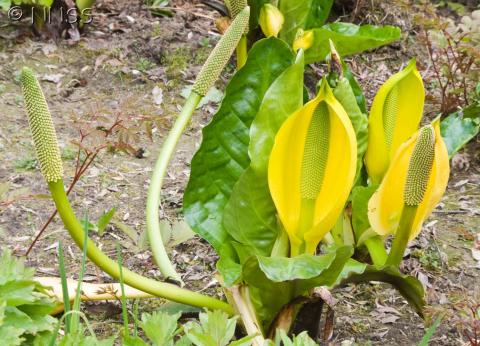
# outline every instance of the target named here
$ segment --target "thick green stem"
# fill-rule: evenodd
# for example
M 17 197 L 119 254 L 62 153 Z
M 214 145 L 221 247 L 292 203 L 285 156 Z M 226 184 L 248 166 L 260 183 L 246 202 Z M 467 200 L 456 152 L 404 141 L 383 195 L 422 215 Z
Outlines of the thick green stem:
M 233 312 L 232 307 L 223 301 L 181 288 L 175 285 L 161 282 L 150 279 L 133 272 L 125 268 L 122 268 L 124 282 L 128 285 L 142 291 L 153 295 L 184 304 L 211 309 L 216 309 L 223 310 L 232 316 Z M 83 228 L 76 217 L 65 192 L 62 179 L 57 181 L 48 183 L 51 193 L 59 214 L 66 228 L 78 246 L 83 249 L 84 235 Z M 115 279 L 119 280 L 120 274 L 118 263 L 107 256 L 88 238 L 87 245 L 87 255 L 89 259 L 104 271 Z
M 414 206 L 404 205 L 399 225 L 395 234 L 395 237 L 389 254 L 387 260 L 387 265 L 399 266 L 403 258 L 403 255 L 409 239 L 411 231 L 412 226 L 415 218 L 418 206 Z
M 367 248 L 374 265 L 378 266 L 382 266 L 385 265 L 387 258 L 388 255 L 385 249 L 383 241 L 381 237 L 379 236 L 375 236 L 365 240 L 365 245 Z
M 154 259 L 163 275 L 166 277 L 182 282 L 180 276 L 175 270 L 167 255 L 162 239 L 159 221 L 159 210 L 163 181 L 170 161 L 183 131 L 189 122 L 193 113 L 202 97 L 193 91 L 188 98 L 172 129 L 170 131 L 164 143 L 160 152 L 152 175 L 147 199 L 146 214 L 147 232 Z
M 237 63 L 237 70 L 241 69 L 245 64 L 247 59 L 248 52 L 247 45 L 247 39 L 246 35 L 243 35 L 240 40 L 238 44 L 236 49 Z

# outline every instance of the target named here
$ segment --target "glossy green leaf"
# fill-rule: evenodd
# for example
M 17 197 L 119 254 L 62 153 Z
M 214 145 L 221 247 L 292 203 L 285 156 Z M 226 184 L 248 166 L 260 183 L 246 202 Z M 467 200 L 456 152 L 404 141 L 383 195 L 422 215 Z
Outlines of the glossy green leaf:
M 425 305 L 425 301 L 424 299 L 425 293 L 421 282 L 414 277 L 402 274 L 396 267 L 392 266 L 377 267 L 372 265 L 367 265 L 351 260 L 345 267 L 343 273 L 339 275 L 343 279 L 340 284 L 355 283 L 378 281 L 388 283 L 395 287 L 414 309 L 420 317 L 423 317 L 423 309 Z
M 225 206 L 229 199 L 235 184 L 250 163 L 248 155 L 249 135 L 249 128 L 260 107 L 263 98 L 269 87 L 285 69 L 293 63 L 294 56 L 291 50 L 283 41 L 273 38 L 269 38 L 257 42 L 250 51 L 246 64 L 232 79 L 226 89 L 225 96 L 220 108 L 213 118 L 210 124 L 203 129 L 203 142 L 192 160 L 190 179 L 184 195 L 184 213 L 187 221 L 195 232 L 199 234 L 219 251 L 227 239 L 231 239 L 223 226 L 223 214 Z
M 309 279 L 318 276 L 327 268 L 331 265 L 335 258 L 335 253 L 329 253 L 318 256 L 307 254 L 300 255 L 292 258 L 286 257 L 270 257 L 258 256 L 258 261 L 261 269 L 271 281 L 278 282 Z
M 300 29 L 308 29 L 322 26 L 326 21 L 330 13 L 331 8 L 333 4 L 333 0 L 305 0 L 301 1 L 295 0 L 280 0 L 279 4 L 279 8 L 285 18 L 284 26 L 279 36 L 290 44 L 292 44 L 296 36 L 297 31 Z
M 242 244 L 250 246 L 254 250 L 254 254 L 270 255 L 274 243 L 277 237 L 278 232 L 275 206 L 270 196 L 268 185 L 267 173 L 268 161 L 276 133 L 285 119 L 302 106 L 303 90 L 303 73 L 304 69 L 303 54 L 299 53 L 295 63 L 284 71 L 272 84 L 265 94 L 257 115 L 251 124 L 249 152 L 251 160 L 250 166 L 242 175 L 235 185 L 231 197 L 226 206 L 223 221 L 225 228 L 232 238 Z
M 314 37 L 313 46 L 306 51 L 305 59 L 307 64 L 324 60 L 330 51 L 329 39 L 333 40 L 338 52 L 341 56 L 346 56 L 382 46 L 398 40 L 401 35 L 400 28 L 392 26 L 380 26 L 364 25 L 360 26 L 349 23 L 336 22 L 325 25 L 323 27 L 313 29 Z
M 235 186 L 231 197 L 225 208 L 224 221 L 224 226 L 229 235 L 239 243 L 251 246 L 254 250 L 254 254 L 269 255 L 277 236 L 278 232 L 275 206 L 270 196 L 267 180 L 265 176 L 258 175 L 250 166 L 240 178 Z
M 251 158 L 251 166 L 258 174 L 267 174 L 268 162 L 271 150 L 277 133 L 282 124 L 289 116 L 303 105 L 303 89 L 304 55 L 301 51 L 296 58 L 295 63 L 283 72 L 281 76 L 277 78 L 268 90 L 263 100 L 258 113 L 251 125 L 250 132 L 250 142 L 248 151 Z
M 353 253 L 353 247 L 344 246 L 339 248 L 334 252 L 319 256 L 307 255 L 298 256 L 293 258 L 279 257 L 250 257 L 243 266 L 243 273 L 245 281 L 249 284 L 250 295 L 259 317 L 267 327 L 281 308 L 295 297 L 304 293 L 311 288 L 324 285 L 329 286 L 334 284 L 342 272 L 344 265 Z
M 355 234 L 357 241 L 366 230 L 371 227 L 368 218 L 368 202 L 371 197 L 376 190 L 378 186 L 377 185 L 373 185 L 368 187 L 360 186 L 355 187 L 352 191 L 352 224 Z
M 441 134 L 447 147 L 449 158 L 452 158 L 458 151 L 478 134 L 480 129 L 479 114 L 477 118 L 465 118 L 457 113 L 452 113 L 441 122 Z
M 293 281 L 281 282 L 274 282 L 268 279 L 264 272 L 260 268 L 259 263 L 256 257 L 250 257 L 250 259 L 243 264 L 243 274 L 245 282 L 249 285 L 250 298 L 255 308 L 257 315 L 266 330 L 274 318 L 281 308 L 295 297 L 295 289 Z
M 363 158 L 367 149 L 368 139 L 368 119 L 367 114 L 362 112 L 357 102 L 357 100 L 349 80 L 344 77 L 339 79 L 333 91 L 336 98 L 342 105 L 349 117 L 354 128 L 357 141 L 357 163 L 355 181 L 354 186 L 358 180 L 359 180 L 363 166 Z
M 363 113 L 367 114 L 366 103 L 365 97 L 362 88 L 353 74 L 347 64 L 342 61 L 342 67 L 344 76 L 349 82 L 356 99 L 358 105 L 362 113 Z
M 344 271 L 344 267 L 354 253 L 353 247 L 349 246 L 341 246 L 336 249 L 334 253 L 335 257 L 333 261 L 330 266 L 323 271 L 318 276 L 305 280 L 297 281 L 296 288 L 297 286 L 297 292 L 301 292 L 316 287 L 321 286 L 325 286 L 332 287 L 338 280 L 339 275 Z

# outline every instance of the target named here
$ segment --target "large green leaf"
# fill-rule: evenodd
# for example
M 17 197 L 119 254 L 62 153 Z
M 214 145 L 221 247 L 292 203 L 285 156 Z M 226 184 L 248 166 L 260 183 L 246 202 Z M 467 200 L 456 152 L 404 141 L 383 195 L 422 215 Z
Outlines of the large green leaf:
M 324 270 L 317 276 L 309 279 L 303 280 L 299 280 L 296 284 L 297 292 L 305 291 L 315 287 L 324 286 L 332 287 L 337 282 L 339 277 L 343 271 L 346 264 L 350 259 L 354 252 L 353 247 L 349 246 L 342 246 L 337 248 L 336 248 L 334 253 L 335 255 L 334 259 L 330 266 Z
M 479 119 L 480 115 L 479 113 L 476 118 L 472 117 L 466 118 L 462 117 L 460 113 L 452 113 L 441 122 L 441 133 L 447 147 L 448 153 L 450 158 L 479 133 L 480 125 Z
M 340 274 L 341 282 L 337 282 L 337 285 L 343 285 L 349 283 L 367 283 L 373 281 L 378 281 L 388 283 L 395 287 L 414 309 L 420 317 L 423 317 L 423 309 L 425 305 L 425 301 L 424 299 L 425 293 L 421 282 L 414 277 L 402 274 L 395 266 L 387 266 L 379 267 L 362 263 L 352 260 L 350 260 L 344 268 L 343 272 Z
M 323 27 L 313 29 L 314 37 L 313 45 L 307 50 L 305 59 L 307 63 L 323 61 L 330 52 L 330 48 L 329 39 L 333 41 L 339 54 L 343 56 L 349 55 L 385 45 L 395 41 L 399 39 L 401 35 L 400 28 L 392 26 L 380 26 L 364 25 L 360 26 L 349 23 L 336 22 L 325 25 Z
M 367 148 L 368 140 L 368 119 L 367 114 L 362 112 L 357 102 L 357 99 L 351 86 L 350 81 L 345 77 L 343 77 L 338 80 L 337 84 L 333 90 L 333 92 L 336 98 L 342 105 L 351 120 L 355 133 L 357 141 L 357 163 L 355 181 L 355 185 L 361 175 L 361 171 L 363 167 L 363 158 Z
M 257 256 L 260 268 L 271 281 L 278 282 L 309 279 L 318 276 L 327 268 L 331 265 L 335 258 L 336 253 L 328 253 L 323 255 L 318 256 L 307 254 L 296 256 L 291 258 L 285 257 L 271 257 Z
M 251 125 L 250 134 L 249 154 L 251 158 L 251 166 L 259 174 L 267 174 L 269 156 L 273 145 L 276 134 L 283 123 L 289 116 L 303 105 L 303 85 L 304 63 L 304 56 L 301 51 L 296 58 L 295 63 L 283 72 L 281 76 L 275 81 L 266 93 L 258 113 Z
M 356 237 L 357 242 L 362 235 L 370 226 L 368 218 L 368 202 L 371 197 L 376 190 L 378 186 L 377 185 L 367 186 L 369 187 L 359 186 L 355 187 L 352 191 L 352 226 L 354 230 Z
M 255 308 L 257 315 L 265 329 L 267 329 L 274 318 L 283 306 L 291 301 L 295 296 L 295 289 L 293 281 L 281 282 L 274 282 L 268 279 L 264 272 L 260 268 L 258 260 L 256 257 L 250 257 L 250 259 L 243 264 L 243 274 L 245 281 L 249 286 L 250 298 Z
M 333 4 L 333 0 L 305 0 L 301 1 L 295 0 L 280 0 L 279 8 L 285 18 L 285 20 L 282 31 L 280 33 L 280 37 L 290 44 L 292 44 L 299 29 L 308 29 L 322 26 L 328 18 L 331 8 Z
M 254 250 L 254 254 L 269 255 L 276 239 L 278 232 L 275 206 L 269 192 L 267 175 L 268 161 L 276 133 L 285 119 L 302 106 L 303 92 L 303 73 L 304 69 L 303 54 L 299 53 L 295 63 L 284 71 L 272 84 L 265 94 L 257 115 L 251 124 L 249 153 L 251 158 L 251 165 L 242 175 L 235 185 L 232 195 L 225 208 L 223 223 L 230 236 L 240 243 L 249 246 Z
M 249 128 L 253 119 L 257 114 L 264 96 L 273 81 L 289 66 L 293 63 L 294 58 L 293 53 L 286 43 L 278 39 L 270 38 L 256 42 L 250 52 L 245 66 L 235 74 L 226 89 L 225 96 L 220 108 L 213 118 L 210 124 L 204 128 L 202 144 L 192 160 L 190 179 L 184 195 L 184 211 L 186 219 L 194 231 L 200 235 L 219 251 L 227 240 L 229 236 L 222 224 L 223 212 L 235 184 L 250 163 L 248 155 L 249 135 Z
M 275 207 L 269 193 L 268 182 L 265 176 L 258 175 L 250 166 L 236 183 L 230 199 L 225 208 L 224 221 L 224 226 L 231 237 L 240 243 L 251 246 L 254 250 L 254 254 L 269 255 L 278 233 Z
M 344 266 L 353 253 L 353 247 L 343 246 L 330 253 L 319 256 L 307 255 L 298 256 L 293 258 L 279 257 L 250 257 L 243 266 L 243 276 L 249 286 L 251 299 L 263 324 L 267 327 L 282 307 L 296 297 L 304 293 L 311 288 L 324 285 L 329 286 L 335 283 L 342 272 Z

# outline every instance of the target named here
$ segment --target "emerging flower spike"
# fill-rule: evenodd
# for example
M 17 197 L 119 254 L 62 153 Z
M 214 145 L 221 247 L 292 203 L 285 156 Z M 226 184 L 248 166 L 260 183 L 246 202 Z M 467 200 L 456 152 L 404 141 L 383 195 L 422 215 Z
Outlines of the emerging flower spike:
M 57 181 L 62 179 L 63 173 L 63 167 L 55 130 L 50 112 L 45 98 L 38 81 L 30 68 L 24 67 L 21 73 L 21 81 L 25 102 L 29 123 L 41 171 L 45 179 L 48 183 Z
M 388 168 L 391 160 L 400 145 L 404 142 L 417 130 L 422 116 L 424 103 L 425 93 L 422 79 L 416 67 L 416 62 L 413 58 L 406 68 L 398 73 L 392 76 L 382 85 L 373 101 L 369 117 L 369 130 L 368 145 L 365 157 L 365 162 L 368 173 L 371 180 L 374 184 L 379 184 Z
M 281 221 L 290 239 L 292 257 L 304 253 L 314 253 L 318 244 L 334 225 L 343 209 L 352 186 L 356 167 L 356 140 L 354 130 L 349 118 L 342 106 L 335 98 L 325 79 L 318 96 L 288 118 L 277 133 L 269 160 L 268 177 L 270 191 Z
M 400 146 L 380 186 L 369 201 L 369 208 L 368 217 L 373 230 L 380 235 L 386 235 L 395 233 L 399 226 L 404 207 L 416 207 L 408 239 L 411 240 L 416 237 L 421 230 L 422 224 L 440 200 L 445 191 L 448 182 L 449 172 L 449 162 L 447 149 L 440 133 L 439 119 L 435 119 L 433 123 L 418 130 L 413 136 Z
M 313 31 L 309 30 L 310 31 L 305 31 L 301 29 L 299 29 L 296 35 L 296 37 L 293 43 L 293 50 L 295 51 L 299 51 L 297 50 L 302 49 L 305 51 L 309 49 L 312 45 L 314 40 L 314 35 Z
M 205 96 L 214 83 L 218 78 L 221 72 L 229 60 L 232 54 L 245 31 L 248 26 L 249 20 L 250 8 L 247 6 L 237 15 L 230 26 L 215 47 L 202 68 L 193 86 L 193 91 L 199 95 Z
M 266 37 L 277 37 L 283 26 L 284 22 L 284 17 L 280 10 L 276 7 L 272 5 L 267 3 L 261 8 L 259 18 L 259 23 L 262 30 Z

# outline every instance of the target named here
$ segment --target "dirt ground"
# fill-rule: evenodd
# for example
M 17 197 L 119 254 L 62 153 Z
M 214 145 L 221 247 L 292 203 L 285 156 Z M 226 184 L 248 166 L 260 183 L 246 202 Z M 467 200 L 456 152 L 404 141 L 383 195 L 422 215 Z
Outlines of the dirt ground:
M 95 21 L 78 43 L 41 41 L 34 37 L 25 23 L 11 25 L 5 16 L 0 18 L 0 247 L 12 248 L 19 256 L 26 251 L 35 235 L 54 209 L 37 167 L 19 85 L 19 72 L 22 66 L 31 66 L 39 75 L 54 118 L 64 161 L 66 185 L 75 172 L 77 142 L 80 138 L 79 129 L 99 131 L 86 145 L 94 145 L 102 140 L 101 132 L 119 118 L 124 127 L 113 139 L 114 144 L 122 143 L 130 152 L 104 149 L 75 187 L 70 198 L 77 213 L 95 221 L 106 210 L 117 207 L 115 221 L 102 236 L 91 235 L 108 254 L 115 256 L 115 245 L 118 241 L 123 247 L 125 265 L 145 275 L 161 279 L 144 242 L 145 219 L 144 210 L 150 174 L 162 141 L 183 101 L 180 92 L 191 83 L 219 35 L 212 22 L 219 14 L 202 5 L 180 0 L 172 1 L 175 17 L 153 17 L 141 1 L 99 0 Z M 478 142 L 471 144 L 455 158 L 448 190 L 443 200 L 426 223 L 422 235 L 415 241 L 403 269 L 421 280 L 427 288 L 429 306 L 426 320 L 428 325 L 440 314 L 447 314 L 431 345 L 464 345 L 461 330 L 469 326 L 461 321 L 462 311 L 473 301 L 480 302 L 480 270 L 471 253 L 474 236 L 480 232 L 480 167 Z M 334 292 L 337 299 L 335 329 L 331 345 L 416 345 L 425 332 L 425 324 L 393 289 L 375 283 L 368 285 L 350 286 Z M 416 54 L 424 78 L 430 73 L 424 63 L 425 51 L 415 40 L 412 26 L 407 19 L 395 15 L 395 8 L 380 7 L 383 16 L 373 14 L 364 21 L 400 25 L 406 34 L 401 42 L 348 60 L 370 100 L 388 75 Z M 184 135 L 164 186 L 161 216 L 171 222 L 181 219 L 182 193 L 189 175 L 189 161 L 199 144 L 202 129 L 217 108 L 218 98 L 213 97 L 195 113 L 193 121 Z M 175 265 L 189 288 L 222 296 L 221 289 L 213 275 L 217 258 L 206 242 L 193 238 L 170 249 Z M 56 218 L 28 257 L 28 264 L 37 268 L 38 275 L 58 275 L 57 246 L 61 239 L 66 251 L 67 272 L 75 279 L 80 254 Z M 117 303 L 88 304 L 85 308 L 97 332 L 109 336 L 121 328 L 121 315 Z M 111 280 L 89 263 L 85 280 L 93 282 Z M 149 311 L 162 304 L 159 299 L 141 303 L 141 311 Z M 233 71 L 233 66 L 227 69 L 217 87 L 221 90 Z M 309 72 L 309 78 L 319 79 L 320 64 Z M 436 106 L 427 104 L 427 112 L 434 115 Z

